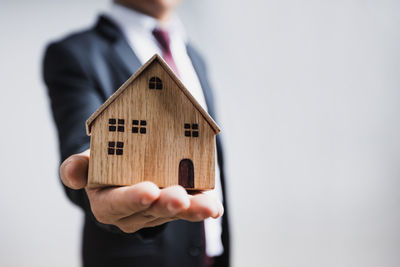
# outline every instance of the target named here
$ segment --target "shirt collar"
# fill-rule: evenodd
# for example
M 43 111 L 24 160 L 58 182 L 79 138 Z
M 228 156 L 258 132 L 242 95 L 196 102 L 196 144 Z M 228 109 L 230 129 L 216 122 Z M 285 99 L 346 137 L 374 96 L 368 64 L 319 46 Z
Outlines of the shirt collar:
M 181 38 L 186 41 L 186 36 L 183 25 L 179 18 L 175 15 L 172 16 L 170 20 L 165 23 L 164 22 L 161 26 L 158 20 L 152 17 L 121 5 L 116 3 L 112 3 L 109 9 L 105 13 L 109 17 L 121 27 L 122 31 L 126 34 L 133 31 L 136 32 L 140 32 L 144 34 L 151 34 L 154 29 L 158 27 L 168 30 L 169 33 L 173 35 L 177 34 Z

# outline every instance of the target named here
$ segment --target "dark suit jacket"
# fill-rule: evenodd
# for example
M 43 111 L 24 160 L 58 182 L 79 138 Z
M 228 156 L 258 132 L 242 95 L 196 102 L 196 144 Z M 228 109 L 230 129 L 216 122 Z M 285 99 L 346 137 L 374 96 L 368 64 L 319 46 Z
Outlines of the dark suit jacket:
M 45 53 L 43 74 L 47 86 L 54 118 L 58 131 L 61 157 L 62 161 L 72 154 L 80 152 L 89 148 L 89 138 L 85 132 L 85 120 L 142 65 L 128 44 L 118 27 L 105 17 L 101 16 L 94 28 L 71 35 L 64 39 L 49 45 Z M 177 221 L 168 223 L 162 226 L 144 229 L 132 234 L 125 234 L 116 227 L 99 223 L 92 214 L 85 190 L 74 190 L 64 187 L 68 197 L 85 211 L 85 221 L 83 237 L 83 261 L 85 266 L 202 266 L 204 261 L 204 243 L 202 227 L 202 223 L 192 223 L 184 221 Z M 215 118 L 213 98 L 207 77 L 205 63 L 195 49 L 187 44 L 187 50 L 202 85 L 210 114 Z M 227 218 L 227 210 L 225 204 L 225 214 L 223 218 L 223 232 L 222 237 L 225 253 L 216 259 L 216 266 L 229 266 L 229 240 Z M 218 164 L 221 170 L 223 191 L 224 189 L 224 175 L 223 160 L 220 140 L 217 137 Z

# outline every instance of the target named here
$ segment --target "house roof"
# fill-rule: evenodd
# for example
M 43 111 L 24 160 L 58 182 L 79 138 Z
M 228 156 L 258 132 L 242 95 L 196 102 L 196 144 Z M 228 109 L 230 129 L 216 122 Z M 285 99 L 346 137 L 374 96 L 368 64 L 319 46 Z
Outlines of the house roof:
M 220 129 L 216 123 L 211 117 L 201 106 L 185 87 L 179 79 L 170 68 L 166 62 L 157 54 L 156 54 L 150 59 L 140 68 L 112 95 L 91 115 L 86 122 L 86 130 L 88 135 L 91 135 L 91 125 L 100 114 L 116 99 L 120 96 L 139 75 L 149 66 L 155 61 L 158 61 L 163 68 L 175 82 L 178 86 L 178 87 L 200 113 L 217 135 L 220 131 Z

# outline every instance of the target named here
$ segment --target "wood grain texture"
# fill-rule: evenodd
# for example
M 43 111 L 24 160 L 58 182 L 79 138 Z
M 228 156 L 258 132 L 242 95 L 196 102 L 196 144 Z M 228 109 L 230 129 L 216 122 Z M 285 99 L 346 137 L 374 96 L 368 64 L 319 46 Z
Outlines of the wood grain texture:
M 193 104 L 194 99 L 189 92 L 184 92 L 181 87 L 183 86 L 170 70 L 166 70 L 166 64 L 154 57 L 140 71 L 139 75 L 135 74 L 123 86 L 125 86 L 112 101 L 108 101 L 105 108 L 100 108 L 95 117 L 88 121 L 87 128 L 91 136 L 89 172 L 88 185 L 91 187 L 109 185 L 129 185 L 144 181 L 152 181 L 161 188 L 179 184 L 179 165 L 182 159 L 189 159 L 193 162 L 194 176 L 194 187 L 187 189 L 205 190 L 214 188 L 215 164 L 215 135 L 219 132 L 219 128 L 211 118 L 207 119 L 208 114 L 202 109 Z M 123 142 L 123 155 L 108 155 L 109 142 Z M 109 131 L 109 119 L 116 119 L 118 128 L 118 119 L 124 119 L 124 132 L 116 131 Z M 163 85 L 162 90 L 149 90 L 149 79 L 154 76 L 159 77 Z M 185 131 L 190 131 L 191 137 L 185 136 Z M 190 129 L 185 129 L 185 124 L 190 124 Z M 145 129 L 145 133 L 141 133 L 141 129 Z M 133 127 L 138 127 L 134 132 Z

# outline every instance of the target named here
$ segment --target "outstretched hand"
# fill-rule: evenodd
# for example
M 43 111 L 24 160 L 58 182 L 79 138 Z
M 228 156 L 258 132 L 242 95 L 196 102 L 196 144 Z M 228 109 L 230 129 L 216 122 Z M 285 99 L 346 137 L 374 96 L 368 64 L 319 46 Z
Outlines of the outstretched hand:
M 60 170 L 62 182 L 68 187 L 72 189 L 80 189 L 85 188 L 88 196 L 93 214 L 98 221 L 105 224 L 113 224 L 120 228 L 123 232 L 132 233 L 137 231 L 143 228 L 157 226 L 173 220 L 181 219 L 191 221 L 201 221 L 210 217 L 215 218 L 222 216 L 223 212 L 223 207 L 220 201 L 211 195 L 200 193 L 193 195 L 188 194 L 184 188 L 178 185 L 160 189 L 153 182 L 143 182 L 130 186 L 98 188 L 88 188 L 87 184 L 89 157 L 89 149 L 84 152 L 71 156 L 62 163 Z

